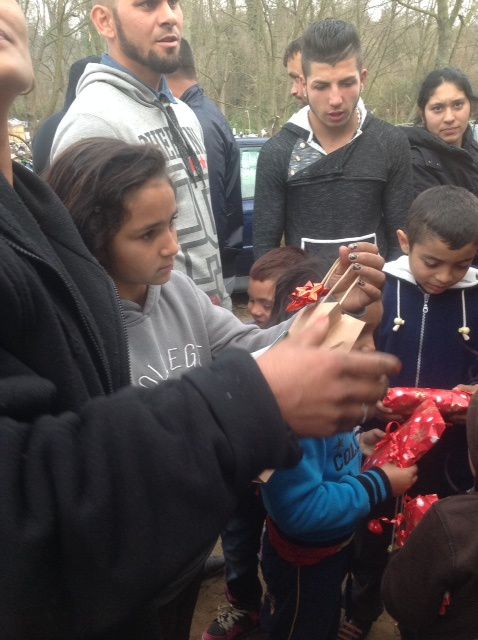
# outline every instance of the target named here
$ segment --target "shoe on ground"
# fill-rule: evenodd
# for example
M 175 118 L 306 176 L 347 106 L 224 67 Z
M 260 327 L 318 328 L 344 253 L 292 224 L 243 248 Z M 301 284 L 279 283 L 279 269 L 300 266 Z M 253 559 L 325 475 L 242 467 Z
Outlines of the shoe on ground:
M 353 620 L 344 620 L 341 625 L 338 632 L 337 640 L 365 640 L 371 628 L 372 624 L 370 623 L 363 623 L 357 622 Z
M 216 618 L 202 635 L 202 640 L 238 640 L 246 636 L 259 628 L 259 612 L 236 608 L 233 604 L 219 607 L 219 612 Z
M 221 574 L 224 572 L 225 564 L 224 556 L 222 555 L 211 554 L 207 559 L 204 566 L 202 575 L 202 579 L 205 580 Z

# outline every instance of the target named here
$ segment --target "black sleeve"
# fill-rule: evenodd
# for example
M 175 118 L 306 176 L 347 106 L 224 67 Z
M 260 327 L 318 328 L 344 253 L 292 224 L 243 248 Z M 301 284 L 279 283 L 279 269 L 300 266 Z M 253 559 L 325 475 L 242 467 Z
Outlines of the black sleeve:
M 278 145 L 278 138 L 274 138 L 264 144 L 259 155 L 257 166 L 254 207 L 253 239 L 254 253 L 256 259 L 260 257 L 272 249 L 280 246 L 281 239 L 285 229 L 286 209 L 286 180 L 283 168 L 284 159 L 287 154 L 287 149 Z
M 229 273 L 225 273 L 226 276 L 235 274 L 235 263 L 243 244 L 243 218 L 241 185 L 240 166 L 240 151 L 231 131 L 231 136 L 227 142 L 226 176 L 225 181 L 225 211 L 227 223 L 227 231 L 224 250 L 226 261 L 232 263 Z
M 409 144 L 404 134 L 396 128 L 393 132 L 393 157 L 383 198 L 383 210 L 387 247 L 387 255 L 383 257 L 388 261 L 396 258 L 401 255 L 401 251 L 396 233 L 398 228 L 402 228 L 409 208 L 413 199 L 411 161 Z
M 204 128 L 205 144 L 208 159 L 211 202 L 215 219 L 224 276 L 229 277 L 235 274 L 236 261 L 243 244 L 243 223 L 242 200 L 240 177 L 240 152 L 229 125 L 221 119 L 211 119 Z
M 0 511 L 0 615 L 3 637 L 64 638 L 64 628 L 71 630 L 69 637 L 89 637 L 115 624 L 178 577 L 214 541 L 235 506 L 237 496 L 263 468 L 295 463 L 298 455 L 295 440 L 283 422 L 279 409 L 258 367 L 247 353 L 230 351 L 208 368 L 196 370 L 178 381 L 165 383 L 153 390 L 128 387 L 110 396 L 90 400 L 79 413 L 45 414 L 54 394 L 54 385 L 40 378 L 26 375 L 0 380 Z

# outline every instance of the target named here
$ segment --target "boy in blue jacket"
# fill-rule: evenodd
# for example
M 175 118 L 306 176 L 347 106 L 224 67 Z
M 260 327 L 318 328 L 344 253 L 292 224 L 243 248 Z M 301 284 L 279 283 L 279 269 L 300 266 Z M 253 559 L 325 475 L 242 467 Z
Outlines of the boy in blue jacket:
M 478 248 L 478 199 L 463 187 L 439 186 L 423 191 L 411 205 L 404 230 L 398 230 L 397 235 L 404 255 L 384 267 L 387 279 L 383 294 L 384 313 L 376 338 L 376 349 L 397 355 L 402 361 L 402 370 L 390 380 L 390 386 L 423 387 L 475 390 L 474 384 L 478 377 L 478 270 L 472 267 Z M 386 536 L 378 537 L 368 532 L 364 523 L 355 545 L 354 580 L 348 617 L 339 634 L 339 640 L 359 640 L 366 637 L 370 628 L 383 609 L 380 596 L 380 580 L 388 558 L 387 548 L 389 541 Z M 454 424 L 419 464 L 419 480 L 413 488 L 412 494 L 436 493 L 441 497 L 454 495 L 473 486 L 473 479 L 469 469 L 464 425 Z M 384 407 L 383 422 L 391 420 Z
M 300 441 L 303 456 L 296 468 L 276 471 L 268 482 L 260 487 L 268 514 L 262 549 L 262 569 L 267 588 L 263 613 L 263 624 L 272 640 L 336 640 L 341 608 L 341 587 L 349 568 L 352 547 L 351 542 L 358 522 L 369 513 L 370 509 L 391 497 L 403 494 L 416 481 L 416 467 L 400 469 L 390 464 L 361 473 L 364 453 L 368 455 L 380 438 L 376 430 L 359 435 L 357 431 L 325 439 L 305 438 Z

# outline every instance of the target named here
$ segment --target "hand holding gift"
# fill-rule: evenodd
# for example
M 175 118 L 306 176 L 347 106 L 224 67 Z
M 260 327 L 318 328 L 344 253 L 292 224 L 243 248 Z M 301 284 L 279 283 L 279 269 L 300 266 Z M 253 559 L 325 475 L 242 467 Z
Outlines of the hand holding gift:
M 444 420 L 433 400 L 427 399 L 418 406 L 408 420 L 404 424 L 388 423 L 385 437 L 376 446 L 371 456 L 365 461 L 364 470 L 390 462 L 401 468 L 412 466 L 438 441 L 446 427 Z M 397 426 L 396 430 L 392 430 L 393 426 Z
M 384 463 L 381 468 L 382 470 L 387 476 L 391 486 L 393 496 L 396 497 L 404 495 L 416 481 L 418 476 L 418 470 L 416 464 L 405 468 L 401 468 L 391 463 Z
M 465 416 L 468 409 L 471 398 L 471 393 L 467 391 L 462 391 L 457 389 L 449 390 L 422 388 L 416 388 L 396 387 L 389 389 L 387 394 L 383 401 L 383 405 L 395 414 L 398 414 L 404 417 L 408 416 L 425 400 L 429 399 L 434 401 L 437 407 L 444 418 L 451 418 L 461 415 Z

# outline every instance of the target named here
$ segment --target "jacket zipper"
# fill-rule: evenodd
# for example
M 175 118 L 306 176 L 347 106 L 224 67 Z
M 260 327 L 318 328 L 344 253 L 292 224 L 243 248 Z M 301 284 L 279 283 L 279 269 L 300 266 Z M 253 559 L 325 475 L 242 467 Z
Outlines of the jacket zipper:
M 126 319 L 117 287 L 113 280 L 111 281 L 120 315 L 122 328 L 122 333 L 126 347 L 126 354 L 128 375 L 129 383 L 133 384 L 132 376 L 131 361 L 129 349 L 129 343 L 126 326 Z
M 64 279 L 61 273 L 56 270 L 51 264 L 39 256 L 25 249 L 9 239 L 4 238 L 5 242 L 9 245 L 16 251 L 25 255 L 47 266 L 48 268 L 53 270 L 67 288 L 74 302 L 83 324 L 99 358 L 102 364 L 106 378 L 107 388 L 108 393 L 113 392 L 113 385 L 107 362 L 103 352 L 100 348 L 98 344 L 95 336 L 86 317 L 81 308 L 81 304 L 69 282 Z
M 420 331 L 419 344 L 417 362 L 416 376 L 415 381 L 415 387 L 418 388 L 419 386 L 419 380 L 421 371 L 422 357 L 422 353 L 424 337 L 426 316 L 429 310 L 428 305 L 430 294 L 424 294 L 424 302 L 422 310 L 422 317 Z

